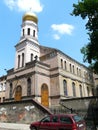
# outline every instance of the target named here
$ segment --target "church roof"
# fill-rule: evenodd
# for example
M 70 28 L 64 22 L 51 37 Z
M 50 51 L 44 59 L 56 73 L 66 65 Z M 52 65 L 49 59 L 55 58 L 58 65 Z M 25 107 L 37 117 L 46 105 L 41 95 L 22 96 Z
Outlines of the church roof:
M 60 50 L 55 48 L 48 47 L 40 45 L 40 51 L 44 50 L 44 52 L 45 50 L 47 54 L 53 51 L 55 51 L 63 55 L 72 61 L 75 62 L 81 66 L 85 67 L 85 68 L 89 69 L 89 68 L 79 62 L 66 54 Z

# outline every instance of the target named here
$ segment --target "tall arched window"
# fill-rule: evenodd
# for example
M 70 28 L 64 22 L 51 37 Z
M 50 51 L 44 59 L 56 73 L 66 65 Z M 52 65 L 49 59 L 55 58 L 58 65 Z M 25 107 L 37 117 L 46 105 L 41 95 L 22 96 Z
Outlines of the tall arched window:
M 33 54 L 31 52 L 31 61 L 33 61 Z
M 90 91 L 88 86 L 87 88 L 87 95 L 89 96 Z
M 66 80 L 63 80 L 63 83 L 64 95 L 68 96 L 66 95 L 68 95 L 67 88 L 67 84 Z
M 71 63 L 70 65 L 70 72 L 72 72 Z
M 74 64 L 72 68 L 73 68 L 73 75 L 75 73 L 74 70 Z
M 24 65 L 24 53 L 22 53 L 22 68 Z
M 79 69 L 79 76 L 81 76 L 81 69 Z
M 12 95 L 13 90 L 13 86 L 11 82 L 10 84 L 10 87 L 9 98 L 12 98 L 13 93 Z
M 20 55 L 18 55 L 18 69 L 20 66 Z
M 80 91 L 80 97 L 83 97 L 82 91 L 82 87 L 83 86 L 79 85 Z
M 24 28 L 23 30 L 23 37 L 24 35 Z
M 33 30 L 33 37 L 35 37 L 35 30 Z
M 63 68 L 63 60 L 61 58 L 61 68 Z
M 30 34 L 30 28 L 28 28 L 28 32 L 27 32 L 29 36 Z
M 72 86 L 73 96 L 76 96 L 76 92 L 75 83 L 73 81 Z
M 66 61 L 64 62 L 65 66 L 65 71 L 67 68 Z
M 77 69 L 77 76 L 79 72 L 78 71 L 78 66 Z
M 31 79 L 29 77 L 27 80 L 27 96 L 30 96 L 31 94 Z

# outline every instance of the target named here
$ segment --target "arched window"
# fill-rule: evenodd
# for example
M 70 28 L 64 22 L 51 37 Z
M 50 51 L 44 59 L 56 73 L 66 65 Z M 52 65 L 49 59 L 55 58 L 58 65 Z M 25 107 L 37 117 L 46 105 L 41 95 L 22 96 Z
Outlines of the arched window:
M 83 97 L 82 90 L 82 86 L 81 85 L 79 86 L 80 90 L 80 97 Z
M 76 92 L 75 83 L 73 81 L 72 86 L 73 96 L 76 96 Z
M 75 73 L 74 70 L 74 64 L 73 67 L 73 75 Z
M 22 53 L 22 68 L 24 65 L 24 53 Z
M 29 36 L 30 34 L 30 28 L 28 28 L 28 32 L 27 32 Z
M 20 66 L 20 55 L 18 55 L 18 69 Z
M 79 69 L 79 76 L 81 76 L 81 69 Z
M 27 80 L 27 96 L 30 96 L 31 94 L 31 79 L 29 77 Z
M 35 37 L 35 30 L 33 30 L 33 37 Z
M 31 61 L 33 61 L 33 54 L 31 52 Z
M 23 37 L 24 35 L 24 28 L 23 30 Z
M 12 98 L 13 92 L 12 94 L 13 90 L 13 86 L 11 82 L 10 85 L 10 87 L 9 98 Z
M 78 66 L 77 69 L 77 76 L 79 72 L 78 71 Z
M 72 72 L 71 63 L 70 65 L 70 72 Z
M 64 62 L 65 66 L 65 71 L 67 68 L 66 61 Z
M 63 68 L 63 60 L 61 58 L 61 68 Z
M 67 84 L 66 80 L 63 80 L 63 83 L 64 95 L 68 96 L 66 95 L 68 95 L 67 88 Z

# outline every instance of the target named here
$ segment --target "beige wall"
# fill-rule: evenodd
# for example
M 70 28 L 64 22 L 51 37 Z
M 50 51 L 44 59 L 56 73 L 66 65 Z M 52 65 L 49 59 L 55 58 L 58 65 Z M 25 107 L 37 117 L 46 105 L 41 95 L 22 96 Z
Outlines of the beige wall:
M 4 76 L 0 78 L 0 102 L 3 102 L 5 98 L 6 85 L 6 76 Z
M 73 95 L 72 83 L 76 84 L 75 85 L 76 95 L 76 97 L 80 97 L 80 84 L 82 87 L 82 96 L 84 97 L 88 96 L 92 96 L 92 85 L 93 83 L 91 79 L 87 78 L 86 78 L 84 74 L 88 74 L 88 76 L 91 72 L 85 67 L 79 63 L 74 60 L 73 60 L 65 55 L 62 54 L 58 52 L 56 54 L 56 52 L 52 54 L 52 52 L 50 53 L 45 58 L 45 62 L 44 60 L 41 62 L 35 62 L 37 63 L 33 66 L 28 67 L 27 69 L 23 69 L 15 70 L 13 74 L 7 76 L 7 85 L 6 98 L 9 98 L 9 94 L 10 88 L 9 86 L 10 82 L 13 82 L 13 89 L 15 89 L 16 85 L 21 85 L 22 87 L 22 96 L 27 96 L 27 78 L 30 77 L 31 79 L 32 84 L 31 93 L 33 95 L 35 95 L 35 99 L 37 99 L 40 103 L 41 101 L 41 87 L 44 83 L 45 84 L 48 86 L 49 96 L 49 105 L 58 105 L 60 100 L 60 99 L 73 98 L 74 98 Z M 66 80 L 67 84 L 67 91 L 68 95 L 64 95 L 63 81 Z M 63 68 L 61 65 L 61 58 L 63 62 Z M 70 71 L 70 64 L 72 68 L 72 71 Z M 89 95 L 87 89 L 87 88 L 89 88 Z M 65 60 L 66 62 L 66 70 L 65 67 Z M 73 69 L 73 65 L 74 67 L 74 72 Z M 77 67 L 78 69 L 78 74 L 77 71 Z M 14 98 L 14 94 L 13 92 L 13 96 Z M 17 78 L 15 77 L 16 75 L 17 77 Z

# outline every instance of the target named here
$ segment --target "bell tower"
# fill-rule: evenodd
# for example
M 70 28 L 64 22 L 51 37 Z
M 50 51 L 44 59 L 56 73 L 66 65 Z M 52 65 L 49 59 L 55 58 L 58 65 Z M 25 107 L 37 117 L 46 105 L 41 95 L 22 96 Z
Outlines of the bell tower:
M 18 44 L 17 43 L 15 47 L 16 49 L 15 65 L 15 70 L 20 69 L 24 67 L 25 67 L 26 63 L 30 62 L 34 60 L 39 60 L 40 54 L 39 44 L 38 39 L 38 20 L 37 16 L 34 13 L 28 12 L 24 14 L 22 18 L 21 33 L 20 40 Z
M 21 40 L 25 38 L 28 38 L 37 43 L 35 44 L 38 44 L 38 28 L 37 23 L 38 25 L 38 19 L 36 15 L 33 13 L 29 12 L 25 14 L 24 15 L 22 19 L 21 33 Z

